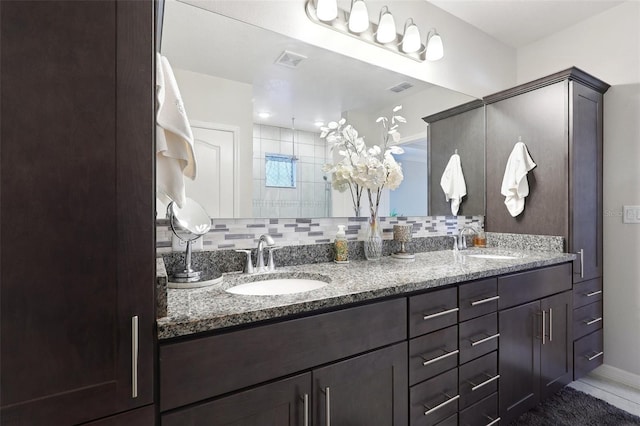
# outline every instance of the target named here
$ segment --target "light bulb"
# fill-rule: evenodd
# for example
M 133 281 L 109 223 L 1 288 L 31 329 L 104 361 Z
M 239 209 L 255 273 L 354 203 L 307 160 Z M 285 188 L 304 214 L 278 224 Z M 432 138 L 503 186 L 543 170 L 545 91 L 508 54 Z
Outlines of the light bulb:
M 417 52 L 421 47 L 421 40 L 419 30 L 417 26 L 412 22 L 405 30 L 402 41 L 402 50 L 406 53 L 410 53 Z
M 386 12 L 382 12 L 379 23 L 376 35 L 376 40 L 380 43 L 388 43 L 394 41 L 396 38 L 396 32 L 395 21 L 392 14 L 387 9 Z
M 426 59 L 431 61 L 435 61 L 440 59 L 444 56 L 443 45 L 442 40 L 438 33 L 434 31 L 433 35 L 428 38 L 426 52 Z
M 337 4 L 337 0 L 317 0 L 316 15 L 319 20 L 324 21 L 331 21 L 337 18 L 338 14 Z
M 357 33 L 361 33 L 365 31 L 369 28 L 369 17 L 367 8 L 364 0 L 356 0 L 353 4 L 349 16 L 348 27 L 351 32 Z

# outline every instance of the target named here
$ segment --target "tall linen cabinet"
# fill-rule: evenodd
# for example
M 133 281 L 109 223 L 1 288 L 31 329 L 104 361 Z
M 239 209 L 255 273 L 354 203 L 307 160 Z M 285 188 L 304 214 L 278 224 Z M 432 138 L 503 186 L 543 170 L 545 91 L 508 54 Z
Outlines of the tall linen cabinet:
M 565 237 L 565 251 L 576 253 L 577 257 L 573 264 L 572 322 L 573 359 L 567 359 L 567 366 L 573 361 L 573 379 L 578 378 L 602 363 L 602 171 L 603 123 L 603 96 L 610 85 L 574 67 L 484 98 L 486 106 L 486 191 L 487 195 L 486 230 L 492 232 L 527 234 L 556 235 Z M 513 219 L 504 204 L 501 186 L 506 164 L 514 146 L 517 141 L 523 141 L 537 166 L 527 175 L 530 192 L 526 198 L 524 212 Z
M 153 1 L 85 1 L 6 1 L 0 3 L 1 100 L 0 191 L 1 358 L 0 422 L 3 426 L 91 424 L 97 426 L 154 425 L 154 401 L 155 315 L 154 285 L 155 269 L 153 186 L 153 95 Z

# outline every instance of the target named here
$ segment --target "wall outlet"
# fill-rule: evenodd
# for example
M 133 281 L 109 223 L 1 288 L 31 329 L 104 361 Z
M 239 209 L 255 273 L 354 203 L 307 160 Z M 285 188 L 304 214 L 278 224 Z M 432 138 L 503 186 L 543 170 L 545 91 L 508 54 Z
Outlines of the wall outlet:
M 172 250 L 178 252 L 184 252 L 186 249 L 186 243 L 180 239 L 174 234 L 172 232 Z M 203 251 L 203 238 L 201 237 L 191 243 L 192 251 Z M 186 237 L 192 234 L 188 234 L 179 232 L 180 235 Z
M 623 208 L 623 223 L 633 223 L 640 224 L 640 206 L 628 206 L 624 205 Z

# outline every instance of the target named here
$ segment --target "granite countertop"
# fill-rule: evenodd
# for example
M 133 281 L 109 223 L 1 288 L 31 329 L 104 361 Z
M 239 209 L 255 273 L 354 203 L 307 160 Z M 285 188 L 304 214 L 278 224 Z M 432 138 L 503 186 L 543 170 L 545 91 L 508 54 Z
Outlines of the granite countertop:
M 414 262 L 406 262 L 387 257 L 377 261 L 353 261 L 348 264 L 322 263 L 278 268 L 275 272 L 264 274 L 274 278 L 288 277 L 311 278 L 323 278 L 330 281 L 328 285 L 319 289 L 297 294 L 270 296 L 251 296 L 230 294 L 224 290 L 261 277 L 236 273 L 225 274 L 222 283 L 208 287 L 192 289 L 168 289 L 168 315 L 157 320 L 158 339 L 165 339 L 302 313 L 395 295 L 401 295 L 425 289 L 571 261 L 577 257 L 573 254 L 499 249 L 471 249 L 456 253 L 450 250 L 416 253 Z M 515 256 L 515 259 L 488 259 L 469 257 L 468 254 L 493 254 Z

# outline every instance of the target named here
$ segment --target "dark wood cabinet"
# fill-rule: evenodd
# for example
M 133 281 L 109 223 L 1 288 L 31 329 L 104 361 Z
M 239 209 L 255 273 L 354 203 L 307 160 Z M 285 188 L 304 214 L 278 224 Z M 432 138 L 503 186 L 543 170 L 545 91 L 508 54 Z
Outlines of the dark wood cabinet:
M 603 117 L 602 98 L 609 85 L 576 68 L 570 69 L 485 97 L 487 125 L 486 130 L 486 158 L 487 206 L 485 226 L 487 231 L 565 236 L 568 251 L 578 253 L 582 251 L 582 265 L 578 259 L 574 266 L 574 283 L 601 276 L 602 246 L 602 121 Z M 525 199 L 525 211 L 514 219 L 507 211 L 500 188 L 508 158 L 515 143 L 520 139 L 525 143 L 537 167 L 528 173 L 529 196 Z
M 290 378 L 273 382 L 217 399 L 163 414 L 161 426 L 264 426 L 344 424 L 383 426 L 407 426 L 408 387 L 407 380 L 407 343 L 398 344 L 316 369 Z
M 568 291 L 541 300 L 540 308 L 545 317 L 544 325 L 546 329 L 546 337 L 541 348 L 540 368 L 541 384 L 541 399 L 545 399 L 553 394 L 572 381 L 573 375 L 573 346 L 572 293 Z
M 484 145 L 485 121 L 484 104 L 480 99 L 422 118 L 429 124 L 428 129 L 429 151 L 428 155 L 429 163 L 429 215 L 452 215 L 450 203 L 446 201 L 440 182 L 442 176 L 450 158 L 455 152 L 459 153 L 468 194 L 463 198 L 458 211 L 458 215 L 483 215 L 485 210 L 485 195 L 484 164 L 477 159 L 484 157 Z
M 500 345 L 499 358 L 500 386 L 500 417 L 506 424 L 570 382 L 572 378 L 573 359 L 571 326 L 572 302 L 572 292 L 566 291 L 559 294 L 513 307 L 499 312 Z
M 293 426 L 310 425 L 311 411 L 311 373 L 307 373 L 278 381 L 213 401 L 163 415 L 162 420 L 162 426 Z
M 500 334 L 499 367 L 501 378 L 499 385 L 500 404 L 500 416 L 506 424 L 511 420 L 516 418 L 522 413 L 534 407 L 538 401 L 540 382 L 540 336 L 541 330 L 540 307 L 539 300 L 499 312 Z
M 1 413 L 2 425 L 68 425 L 91 421 L 153 403 L 154 344 L 155 340 L 154 288 L 155 268 L 153 185 L 153 1 L 20 1 L 0 2 L 1 100 L 1 152 L 0 183 L 1 247 Z M 143 410 L 143 414 L 121 415 L 118 419 L 137 419 L 139 425 L 153 424 L 153 410 Z M 127 424 L 117 419 L 98 424 Z
M 344 425 L 399 426 L 408 424 L 407 412 L 408 398 L 407 359 L 407 343 L 402 343 L 324 367 L 313 371 L 313 400 L 314 412 L 312 425 Z
M 575 285 L 602 279 L 602 171 L 603 149 L 603 96 L 610 86 L 606 83 L 574 67 L 484 98 L 486 105 L 487 128 L 486 155 L 487 208 L 485 226 L 487 231 L 551 235 L 562 235 L 565 239 L 565 250 L 578 255 L 573 264 L 573 281 Z M 537 166 L 527 176 L 530 190 L 523 213 L 513 219 L 508 213 L 499 190 L 508 157 L 514 144 L 521 137 Z M 582 296 L 583 302 L 589 296 Z

